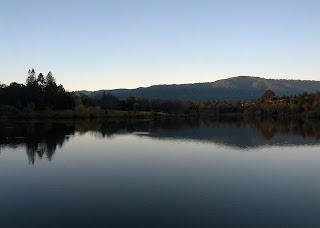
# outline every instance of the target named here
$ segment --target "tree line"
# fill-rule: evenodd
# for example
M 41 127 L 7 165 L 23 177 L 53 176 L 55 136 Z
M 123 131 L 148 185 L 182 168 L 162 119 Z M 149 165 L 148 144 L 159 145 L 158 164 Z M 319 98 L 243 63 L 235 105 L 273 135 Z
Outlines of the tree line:
M 49 111 L 64 110 L 67 117 L 79 116 L 82 117 L 90 117 L 107 116 L 109 111 L 116 110 L 137 113 L 135 112 L 162 113 L 171 115 L 188 116 L 239 116 L 252 117 L 257 116 L 267 118 L 273 117 L 280 118 L 290 117 L 292 118 L 307 117 L 320 118 L 320 95 L 319 91 L 312 93 L 305 93 L 297 95 L 277 97 L 271 90 L 267 90 L 260 99 L 254 99 L 250 101 L 237 101 L 231 102 L 223 101 L 193 102 L 181 100 L 172 100 L 150 99 L 141 97 L 137 98 L 130 96 L 125 100 L 121 100 L 109 93 L 104 93 L 99 97 L 92 98 L 83 94 L 78 94 L 66 91 L 62 85 L 57 85 L 56 81 L 51 71 L 45 76 L 41 73 L 36 76 L 34 69 L 30 69 L 25 84 L 21 84 L 14 82 L 7 86 L 0 83 L 0 116 L 13 116 L 17 113 L 22 112 L 26 114 L 45 110 Z
M 71 93 L 67 92 L 61 84 L 57 85 L 52 73 L 50 71 L 45 77 L 41 72 L 37 77 L 35 71 L 32 69 L 28 71 L 28 76 L 25 84 L 21 84 L 14 82 L 7 86 L 2 84 L 0 91 L 0 105 L 2 106 L 2 110 L 6 108 L 10 109 L 16 109 L 20 110 L 25 109 L 39 110 L 50 109 L 55 110 L 70 109 L 74 108 L 75 104 L 74 100 Z
M 120 100 L 116 97 L 110 94 L 103 93 L 100 98 L 91 98 L 81 93 L 77 98 L 77 104 L 81 104 L 87 107 L 94 106 L 98 106 L 104 109 L 112 109 L 128 111 L 145 111 L 160 112 L 174 115 L 195 116 L 239 116 L 252 117 L 275 118 L 296 118 L 305 117 L 320 118 L 320 94 L 319 90 L 314 93 L 307 93 L 291 96 L 285 96 L 277 97 L 271 90 L 267 90 L 260 99 L 254 99 L 250 101 L 236 101 L 232 102 L 222 101 L 194 102 L 179 100 L 168 100 L 141 98 L 141 97 L 137 99 L 130 95 L 126 100 Z
M 104 92 L 101 97 L 91 98 L 83 94 L 76 96 L 76 105 L 83 105 L 86 107 L 92 107 L 96 106 L 100 107 L 105 110 L 112 110 L 133 111 L 160 112 L 170 114 L 184 115 L 191 105 L 192 103 L 187 101 L 179 100 L 169 100 L 153 99 L 151 100 L 147 98 L 140 97 L 136 99 L 135 97 L 131 96 L 127 97 L 127 99 L 123 100 L 118 99 L 117 97 L 109 93 L 107 94 Z
M 195 109 L 198 113 L 210 115 L 239 115 L 251 117 L 256 116 L 268 118 L 272 117 L 277 118 L 282 118 L 289 117 L 294 118 L 305 117 L 320 118 L 320 94 L 319 90 L 314 93 L 305 93 L 297 95 L 291 96 L 283 96 L 279 97 L 274 94 L 271 90 L 267 90 L 260 99 L 254 99 L 250 101 L 236 101 L 232 102 L 220 101 L 216 101 L 197 103 L 197 102 L 193 104 L 193 109 Z

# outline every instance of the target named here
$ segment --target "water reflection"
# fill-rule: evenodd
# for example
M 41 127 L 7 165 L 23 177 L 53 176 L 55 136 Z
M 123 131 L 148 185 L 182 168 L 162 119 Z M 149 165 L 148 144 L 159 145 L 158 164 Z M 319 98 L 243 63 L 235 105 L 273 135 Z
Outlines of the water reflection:
M 25 147 L 28 158 L 30 164 L 34 164 L 37 156 L 40 160 L 45 156 L 50 162 L 57 148 L 63 146 L 64 142 L 68 140 L 68 135 L 71 135 L 75 133 L 75 128 L 72 123 L 64 122 L 6 122 L 1 124 L 0 131 L 0 152 L 2 147 L 17 148 L 23 146 Z
M 0 149 L 6 147 L 12 148 L 25 147 L 28 158 L 30 164 L 34 164 L 36 158 L 41 159 L 45 156 L 50 162 L 58 146 L 62 147 L 69 137 L 76 134 L 84 134 L 89 132 L 97 137 L 108 138 L 118 134 L 124 134 L 133 133 L 140 137 L 149 137 L 161 140 L 194 140 L 202 142 L 216 143 L 221 145 L 234 147 L 240 149 L 248 149 L 256 147 L 278 145 L 312 145 L 320 143 L 320 122 L 308 121 L 281 121 L 267 120 L 263 121 L 257 120 L 238 120 L 186 119 L 167 119 L 155 121 L 135 120 L 103 121 L 99 120 L 75 121 L 53 121 L 31 122 L 0 122 Z

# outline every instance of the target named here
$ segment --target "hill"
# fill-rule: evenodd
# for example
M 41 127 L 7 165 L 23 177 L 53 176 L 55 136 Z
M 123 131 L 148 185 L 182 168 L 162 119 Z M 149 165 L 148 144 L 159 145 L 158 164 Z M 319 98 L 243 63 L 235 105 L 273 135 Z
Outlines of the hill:
M 261 97 L 264 92 L 268 89 L 272 90 L 277 96 L 299 94 L 305 92 L 312 93 L 320 89 L 320 81 L 297 80 L 271 79 L 267 79 L 258 77 L 242 76 L 219 80 L 213 82 L 189 84 L 156 85 L 148 87 L 142 87 L 134 89 L 117 89 L 113 90 L 85 91 L 85 94 L 91 97 L 100 97 L 104 91 L 116 96 L 120 99 L 125 99 L 129 96 L 140 97 L 145 97 L 151 99 L 170 99 L 174 100 L 176 99 L 194 101 L 224 100 L 228 101 L 241 100 L 249 100 Z M 77 95 L 78 94 L 84 91 L 76 91 Z

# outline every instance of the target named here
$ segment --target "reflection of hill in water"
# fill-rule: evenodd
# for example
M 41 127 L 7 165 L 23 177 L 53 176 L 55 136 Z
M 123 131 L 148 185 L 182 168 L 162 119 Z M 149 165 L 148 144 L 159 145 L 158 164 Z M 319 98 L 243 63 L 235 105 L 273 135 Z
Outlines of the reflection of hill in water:
M 278 132 L 274 133 L 272 137 L 266 138 L 261 131 L 248 127 L 235 128 L 234 126 L 218 127 L 214 127 L 202 126 L 184 130 L 185 131 L 180 132 L 173 132 L 161 130 L 158 131 L 153 134 L 148 135 L 145 137 L 151 137 L 161 139 L 171 139 L 175 140 L 179 139 L 184 140 L 194 140 L 201 141 L 210 142 L 232 147 L 243 148 L 259 147 L 267 145 L 310 145 L 320 143 L 320 141 L 313 137 L 303 137 L 300 135 L 289 133 L 284 133 Z
M 24 146 L 30 163 L 33 164 L 38 156 L 39 160 L 45 156 L 49 160 L 51 160 L 57 148 L 63 146 L 64 142 L 68 140 L 69 136 L 76 133 L 83 134 L 89 132 L 97 137 L 110 137 L 116 134 L 122 134 L 142 132 L 146 132 L 151 134 L 137 134 L 141 137 L 148 137 L 158 139 L 183 140 L 193 140 L 201 142 L 209 142 L 239 148 L 248 148 L 277 145 L 312 145 L 320 143 L 320 122 L 304 122 L 298 121 L 294 122 L 272 121 L 237 121 L 233 120 L 229 121 L 223 120 L 218 121 L 193 119 L 186 120 L 182 119 L 166 119 L 168 120 L 150 121 L 135 120 L 107 121 L 64 121 L 54 122 L 50 121 L 38 122 L 4 122 L 0 123 L 0 149 L 4 147 L 15 148 Z

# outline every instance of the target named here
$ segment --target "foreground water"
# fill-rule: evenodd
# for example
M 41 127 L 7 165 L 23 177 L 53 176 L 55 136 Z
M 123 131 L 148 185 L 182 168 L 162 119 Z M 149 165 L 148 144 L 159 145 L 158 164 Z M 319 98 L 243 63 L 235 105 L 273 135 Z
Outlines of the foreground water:
M 90 121 L 66 122 L 0 122 L 0 227 L 200 227 L 320 227 L 320 123 L 255 121 L 170 120 L 153 122 L 131 121 L 116 122 Z

